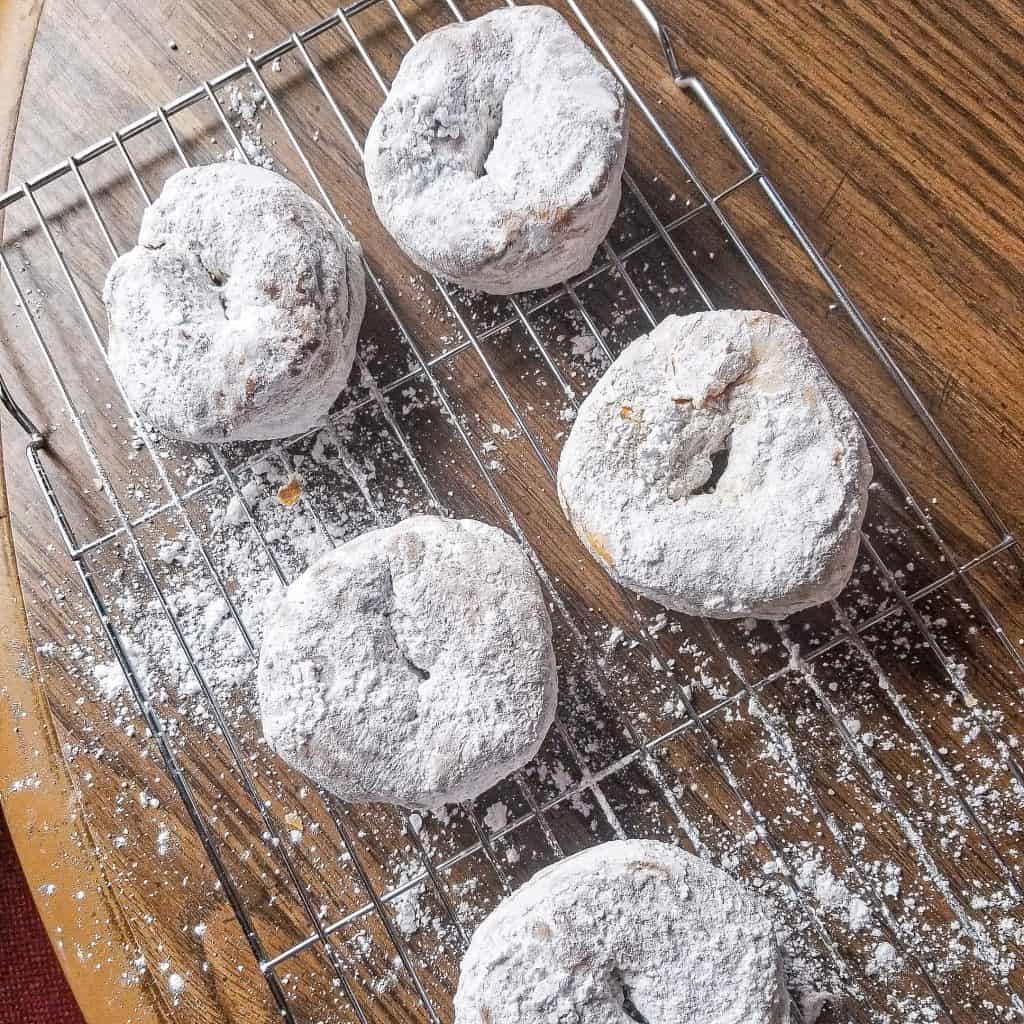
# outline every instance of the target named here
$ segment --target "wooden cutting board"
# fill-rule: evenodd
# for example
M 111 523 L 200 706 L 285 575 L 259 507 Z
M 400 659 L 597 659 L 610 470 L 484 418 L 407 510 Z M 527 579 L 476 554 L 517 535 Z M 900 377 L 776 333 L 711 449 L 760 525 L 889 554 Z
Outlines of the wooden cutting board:
M 687 60 L 715 86 L 812 232 L 874 322 L 883 324 L 898 358 L 1013 529 L 1024 524 L 1024 430 L 1020 324 L 1024 322 L 1024 204 L 1018 178 L 1024 162 L 1024 131 L 1017 113 L 1024 103 L 1024 29 L 1015 0 L 942 4 L 781 1 L 767 5 L 740 0 L 694 5 L 662 0 L 658 9 L 679 37 Z M 39 585 L 55 561 L 52 527 L 20 452 L 25 438 L 5 418 L 6 482 L 12 516 L 4 514 L 4 478 L 0 484 L 0 794 L 33 891 L 54 884 L 61 898 L 39 899 L 40 909 L 89 1022 L 201 1019 L 205 1022 L 257 1019 L 229 983 L 217 986 L 215 997 L 175 1007 L 160 983 L 125 986 L 120 977 L 133 969 L 123 952 L 140 920 L 157 937 L 165 920 L 169 944 L 183 893 L 115 879 L 98 857 L 81 801 L 100 809 L 118 799 L 113 781 L 83 791 L 59 755 L 68 729 L 54 726 L 47 701 L 64 702 L 64 682 L 53 676 L 43 685 L 32 655 L 12 553 L 11 523 L 33 620 L 44 620 L 48 590 Z M 12 159 L 12 181 L 31 175 L 239 59 L 248 48 L 260 50 L 322 14 L 320 6 L 295 0 L 267 3 L 110 0 L 47 0 L 28 77 Z M 17 116 L 17 84 L 40 5 L 0 2 L 0 180 Z M 654 44 L 632 19 L 606 14 L 599 27 L 664 105 L 679 103 Z M 2 366 L 13 389 L 42 424 L 49 412 L 32 383 L 18 378 L 19 359 L 7 358 Z M 1009 622 L 1024 622 L 1012 579 L 1006 585 Z M 29 775 L 38 783 L 12 794 L 12 783 Z
M 52 943 L 79 1004 L 92 1021 L 118 1019 L 145 1022 L 157 1020 L 143 988 L 126 990 L 121 983 L 124 944 L 123 915 L 103 870 L 81 807 L 81 793 L 67 770 L 51 718 L 29 634 L 15 558 L 4 463 L 4 448 L 0 437 L 0 693 L 0 789 L 5 817 L 12 833 L 27 880 L 38 897 L 42 877 L 73 897 L 63 902 L 59 912 L 41 905 Z M 43 0 L 0 0 L 0 182 L 6 184 L 25 78 Z M 83 959 L 75 953 L 97 941 L 117 951 L 117 956 Z M 2 426 L 14 436 L 14 452 L 25 442 L 18 427 L 6 418 Z M 36 779 L 39 784 L 26 791 L 13 790 L 17 780 Z

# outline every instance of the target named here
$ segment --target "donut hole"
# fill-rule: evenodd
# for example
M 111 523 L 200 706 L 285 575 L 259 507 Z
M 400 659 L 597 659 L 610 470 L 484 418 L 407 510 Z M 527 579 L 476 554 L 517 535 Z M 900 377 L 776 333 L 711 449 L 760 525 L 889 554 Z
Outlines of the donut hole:
M 392 609 L 384 608 L 384 617 L 393 640 L 396 649 L 403 662 L 412 674 L 423 683 L 430 679 L 430 672 L 419 665 L 414 661 L 407 645 L 403 642 L 395 625 Z
M 217 294 L 226 320 L 229 316 L 227 296 L 224 290 L 229 280 L 229 274 L 220 268 L 208 265 L 201 253 L 196 253 L 196 258 Z
M 616 968 L 612 973 L 613 992 L 617 993 L 621 988 L 621 1008 L 626 1020 L 641 1024 L 649 1024 L 648 1020 L 634 1002 L 632 990 Z
M 700 494 L 710 494 L 714 493 L 728 466 L 730 455 L 730 450 L 727 439 L 726 446 L 710 454 L 711 473 L 704 485 L 694 493 Z
M 414 675 L 422 681 L 428 681 L 430 678 L 430 672 L 417 665 L 411 658 L 406 651 L 401 650 L 404 660 L 407 666 Z
M 477 180 L 487 176 L 487 163 L 496 146 L 501 130 L 503 118 L 503 104 L 500 100 L 491 105 L 486 105 L 480 112 L 480 122 L 482 131 L 471 166 L 472 173 Z
M 407 668 L 420 682 L 425 682 L 430 680 L 430 672 L 417 663 L 413 658 L 406 644 L 401 641 L 397 633 L 393 631 L 396 650 Z
M 209 265 L 203 257 L 202 252 L 196 252 L 196 259 L 208 277 L 212 285 L 216 288 L 223 288 L 227 283 L 229 275 L 222 269 L 218 267 Z

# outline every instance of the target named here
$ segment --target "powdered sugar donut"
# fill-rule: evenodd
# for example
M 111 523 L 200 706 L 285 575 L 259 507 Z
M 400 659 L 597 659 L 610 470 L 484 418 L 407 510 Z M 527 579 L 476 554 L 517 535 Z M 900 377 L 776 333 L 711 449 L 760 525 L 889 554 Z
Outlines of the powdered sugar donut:
M 621 85 L 595 58 L 558 12 L 539 5 L 497 10 L 474 20 L 441 28 L 424 36 L 405 57 L 389 94 L 372 125 L 364 148 L 366 174 L 376 212 L 403 250 L 421 268 L 465 286 L 501 295 L 544 287 L 586 270 L 617 213 L 627 144 L 627 118 Z
M 760 902 L 723 872 L 669 844 L 648 840 L 629 840 L 601 844 L 544 869 L 498 906 L 476 931 L 463 961 L 455 1002 L 456 1024 L 531 1024 L 566 1021 L 606 1024 L 640 1021 L 650 1024 L 787 1024 L 790 1004 L 785 986 L 781 953 L 771 922 Z
M 137 412 L 167 435 L 198 443 L 282 438 L 312 428 L 324 417 L 347 381 L 365 305 L 365 287 L 359 247 L 340 225 L 293 183 L 268 170 L 229 162 L 180 171 L 168 180 L 159 198 L 144 214 L 137 246 L 114 263 L 103 291 L 109 319 L 109 360 Z
M 562 506 L 582 541 L 615 579 L 671 609 L 715 617 L 752 616 L 777 619 L 834 597 L 848 581 L 856 557 L 872 471 L 868 450 L 853 413 L 797 328 L 777 315 L 745 311 L 719 311 L 667 318 L 649 334 L 636 340 L 618 357 L 581 406 L 558 464 L 558 490 Z
M 336 549 L 295 580 L 269 622 L 260 657 L 258 681 L 264 736 L 282 758 L 338 795 L 351 801 L 381 801 L 431 809 L 479 795 L 535 755 L 554 717 L 557 687 L 550 621 L 538 579 L 520 546 L 498 529 L 474 521 L 415 516 L 391 528 L 372 531 Z

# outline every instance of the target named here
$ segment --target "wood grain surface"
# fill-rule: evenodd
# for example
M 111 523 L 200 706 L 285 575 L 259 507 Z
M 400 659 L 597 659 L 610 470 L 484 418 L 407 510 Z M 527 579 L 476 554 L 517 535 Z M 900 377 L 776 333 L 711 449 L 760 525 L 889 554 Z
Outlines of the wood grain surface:
M 549 743 L 525 784 L 533 799 L 556 798 L 563 777 L 602 771 L 603 804 L 587 791 L 506 835 L 443 871 L 440 897 L 429 885 L 417 903 L 423 921 L 443 921 L 446 898 L 467 931 L 500 895 L 502 873 L 516 884 L 554 856 L 613 835 L 609 810 L 626 831 L 693 844 L 693 836 L 778 904 L 807 983 L 850 993 L 831 1019 L 912 1021 L 923 1006 L 958 1021 L 1003 1020 L 1024 973 L 1016 962 L 1004 977 L 959 945 L 1005 944 L 1024 917 L 1010 891 L 1024 860 L 1006 748 L 1021 732 L 1019 665 L 990 629 L 975 594 L 954 580 L 918 602 L 942 656 L 902 612 L 815 660 L 812 678 L 786 670 L 792 658 L 771 626 L 721 625 L 717 645 L 696 622 L 625 601 L 585 557 L 562 520 L 545 468 L 472 349 L 444 359 L 438 372 L 469 439 L 494 465 L 497 488 L 550 571 L 568 614 L 556 617 L 566 734 Z M 1021 194 L 1024 28 L 1017 3 L 956 0 L 948 4 L 721 0 L 695 5 L 660 0 L 684 62 L 707 80 L 1015 532 L 1024 522 Z M 94 923 L 101 961 L 136 1003 L 119 1020 L 271 1021 L 268 988 L 137 712 L 98 696 L 93 665 L 111 660 L 8 421 L 6 476 L 30 627 L 44 654 L 41 689 L 83 800 L 85 826 L 110 884 L 111 924 Z M 345 807 L 312 791 L 262 748 L 246 671 L 224 700 L 244 754 L 239 765 L 198 700 L 155 686 L 151 695 L 259 940 L 272 957 L 313 932 L 280 851 L 286 848 L 315 915 L 330 923 L 359 912 L 331 938 L 343 976 L 373 1022 L 424 1020 L 417 980 L 447 1020 L 458 967 L 458 934 L 426 922 L 406 938 L 415 981 L 367 898 L 404 882 L 417 857 L 398 814 L 380 808 Z M 12 164 L 13 181 L 28 177 L 325 13 L 299 0 L 261 4 L 48 0 L 28 78 Z M 28 202 L 8 210 L 4 248 L 110 478 L 102 488 L 10 289 L 0 293 L 1 370 L 48 435 L 47 470 L 81 542 L 100 538 L 119 525 L 109 495 L 133 518 L 168 499 L 162 479 L 132 438 L 134 429 Z M 753 184 L 722 204 L 960 563 L 1001 542 L 876 361 L 840 314 Z M 310 440 L 285 451 L 304 491 L 296 509 L 274 502 L 275 475 L 252 475 L 252 449 L 225 452 L 240 481 L 261 489 L 256 513 L 288 575 L 309 556 L 295 542 L 316 512 L 338 539 L 430 502 L 372 394 L 324 462 Z M 370 211 L 356 153 L 294 54 L 263 74 L 398 310 L 429 357 L 463 340 L 439 294 L 399 256 Z M 629 7 L 581 4 L 699 174 L 718 191 L 742 173 L 715 130 L 667 75 L 656 44 Z M 189 446 L 158 443 L 161 462 L 178 491 L 200 491 L 138 529 L 140 547 L 168 592 L 211 587 L 207 568 L 154 557 L 191 522 L 234 596 L 252 577 L 226 559 L 220 520 L 231 493 Z M 505 524 L 503 510 L 422 382 L 414 379 L 391 393 L 387 407 L 447 509 Z M 866 534 L 908 593 L 944 578 L 950 561 L 880 462 Z M 567 404 L 528 332 L 516 325 L 482 345 L 548 460 L 557 460 Z M 111 255 L 73 176 L 37 192 L 102 340 L 100 289 Z M 672 233 L 718 304 L 764 305 L 767 298 L 706 210 Z M 344 988 L 315 943 L 283 963 L 277 974 L 300 1021 L 352 1020 Z M 801 912 L 771 868 L 781 858 L 805 864 L 810 853 L 871 907 L 871 927 L 852 928 L 826 907 Z M 637 114 L 628 169 L 666 221 L 700 205 L 694 188 Z M 308 47 L 360 139 L 379 102 L 378 88 L 340 29 Z M 788 633 L 806 653 L 896 597 L 865 553 L 854 586 L 835 608 L 798 617 Z M 82 169 L 115 246 L 131 245 L 144 203 L 116 148 Z M 152 585 L 123 535 L 104 542 L 87 559 L 114 623 L 131 632 L 122 597 L 152 600 Z M 654 314 L 699 308 L 667 246 L 656 240 L 627 263 Z M 596 367 L 571 351 L 582 328 L 564 297 L 530 319 L 555 365 L 583 395 Z M 614 348 L 646 328 L 643 312 L 614 273 L 580 290 Z M 1002 555 L 970 575 L 1016 645 L 1024 634 L 1019 565 Z M 369 369 L 380 385 L 402 378 L 410 358 L 386 311 L 373 303 L 362 338 Z M 683 728 L 657 744 L 654 758 L 673 790 L 661 795 L 619 720 L 649 741 L 680 725 L 680 680 L 707 718 L 713 746 Z M 171 118 L 191 161 L 221 158 L 231 143 L 209 102 Z M 179 163 L 161 127 L 126 143 L 150 196 Z M 408 44 L 383 3 L 353 22 L 387 75 Z M 473 820 L 460 811 L 448 823 L 424 822 L 424 840 L 440 860 L 477 841 Z M 277 164 L 313 192 L 313 182 L 270 110 L 262 111 L 263 136 Z M 642 210 L 628 198 L 611 240 L 620 252 L 652 230 Z M 478 331 L 510 314 L 508 305 L 454 300 Z M 531 808 L 512 783 L 478 802 L 480 821 L 499 799 L 514 819 Z M 442 2 L 401 3 L 417 32 L 448 20 Z M 53 935 L 71 920 L 74 895 L 62 891 L 40 905 Z M 873 962 L 890 920 L 896 925 L 897 970 L 880 974 Z M 667 679 L 641 644 L 633 606 L 676 671 Z M 187 633 L 211 679 L 232 668 L 225 654 Z M 76 987 L 90 1022 L 109 1021 L 108 992 Z M 759 839 L 716 758 L 765 819 Z M 35 888 L 55 880 L 47 858 L 28 858 L 26 868 Z M 741 681 L 763 680 L 764 715 L 751 714 Z M 879 864 L 898 870 L 898 896 L 884 891 Z M 850 739 L 847 721 L 879 740 L 869 749 Z M 850 969 L 845 981 L 833 977 L 831 943 Z M 608 626 L 620 627 L 628 641 L 607 652 Z M 402 902 L 388 904 L 392 934 L 402 924 Z M 241 768 L 253 776 L 262 808 L 247 794 Z M 284 842 L 268 844 L 266 814 Z
M 67 770 L 53 725 L 29 632 L 16 565 L 4 471 L 4 453 L 0 444 L 0 709 L 0 798 L 26 877 L 36 884 L 32 894 L 47 916 L 49 936 L 77 1001 L 88 1008 L 93 1019 L 130 1019 L 141 1022 L 153 1019 L 144 987 L 126 989 L 121 983 L 121 972 L 129 965 L 123 952 L 127 935 L 118 899 L 112 894 L 83 810 L 80 790 Z M 0 4 L 0 182 L 6 187 L 24 80 L 42 7 L 41 0 L 3 0 Z M 7 421 L 0 425 L 13 436 L 12 455 L 21 451 L 25 440 L 19 427 Z M 59 913 L 46 904 L 43 884 L 65 894 Z M 82 957 L 77 952 L 92 948 L 94 956 Z

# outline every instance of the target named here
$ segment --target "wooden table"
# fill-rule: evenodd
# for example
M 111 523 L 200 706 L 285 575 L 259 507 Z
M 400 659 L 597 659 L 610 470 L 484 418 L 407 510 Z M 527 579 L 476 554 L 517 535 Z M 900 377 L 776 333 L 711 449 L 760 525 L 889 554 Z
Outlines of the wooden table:
M 661 0 L 659 10 L 676 35 L 683 60 L 714 87 L 796 212 L 888 343 L 932 411 L 1015 533 L 1024 525 L 1024 396 L 1020 324 L 1024 321 L 1024 202 L 1022 198 L 1024 23 L 1013 0 L 957 0 L 948 4 L 723 0 L 696 6 Z M 33 890 L 55 884 L 57 895 L 38 902 L 88 1020 L 264 1020 L 268 1014 L 247 946 L 211 888 L 211 879 L 172 790 L 138 744 L 112 737 L 115 767 L 73 759 L 69 776 L 59 747 L 86 745 L 103 712 L 81 711 L 82 685 L 55 659 L 33 666 L 16 589 L 0 604 L 0 695 L 0 793 Z M 124 0 L 47 0 L 29 72 L 11 164 L 11 180 L 18 182 L 207 77 L 317 19 L 319 7 L 301 1 L 137 4 Z M 7 492 L 32 635 L 39 644 L 80 626 L 85 615 L 76 599 L 55 603 L 54 593 L 76 587 L 21 451 L 25 439 L 8 417 L 4 425 Z M 957 483 L 916 458 L 923 443 L 905 412 L 890 417 L 862 407 L 872 425 L 883 424 L 919 494 L 939 496 L 942 516 L 966 551 L 984 548 L 976 513 L 959 510 Z M 652 41 L 629 14 L 605 12 L 596 21 L 625 67 L 680 132 L 693 125 Z M 578 558 L 532 496 L 548 490 L 536 468 L 515 478 L 516 503 L 565 578 L 621 614 L 621 608 Z M 2 323 L 15 343 L 5 347 L 0 368 L 31 416 L 65 434 L 70 429 L 36 360 L 21 343 L 25 331 L 8 317 Z M 176 846 L 165 869 L 155 837 L 140 825 L 128 854 L 111 843 L 121 824 L 114 812 L 125 777 L 166 808 Z M 781 250 L 767 258 L 794 310 L 829 322 L 823 290 Z M 1018 574 L 1008 562 L 996 560 L 980 581 L 1016 640 L 1023 634 Z M 859 358 L 838 353 L 828 363 L 855 395 L 874 389 Z M 178 1005 L 157 962 L 163 955 L 176 966 L 184 956 L 192 973 Z M 402 989 L 392 1002 L 374 1003 L 381 1019 L 414 1019 L 416 998 Z M 137 153 L 150 184 L 171 168 L 166 152 Z M 100 173 L 117 217 L 125 176 L 107 166 Z M 357 223 L 371 258 L 387 246 L 378 228 L 368 218 Z M 430 24 L 439 4 L 402 3 L 417 24 Z M 190 935 L 189 901 L 202 905 L 208 938 Z M 769 232 L 763 211 L 736 212 L 754 233 Z M 372 83 L 354 82 L 355 101 L 373 113 Z M 501 402 L 484 388 L 478 409 L 499 420 Z M 337 174 L 358 188 L 358 164 L 345 155 Z M 94 237 L 82 261 L 96 271 L 105 255 Z M 6 229 L 29 249 L 29 228 L 23 215 Z M 987 694 L 1007 694 L 1013 685 L 994 670 Z M 198 140 L 219 130 L 213 119 L 188 125 Z M 372 836 L 364 842 L 371 856 L 385 853 L 390 841 Z M 151 970 L 140 973 L 131 962 L 139 948 L 148 952 Z M 88 478 L 69 454 L 65 482 Z M 8 537 L 0 574 L 15 583 Z M 852 799 L 836 813 L 849 822 L 862 814 Z M 726 796 L 711 794 L 706 799 L 729 819 Z M 127 213 L 115 228 L 122 245 L 131 235 Z M 86 393 L 93 364 L 83 356 L 80 381 Z M 703 780 L 700 757 L 679 769 Z M 453 978 L 442 971 L 437 984 L 441 995 Z M 644 182 L 657 190 L 658 163 Z M 32 11 L 17 31 L 31 36 Z M 0 15 L 0 40 L 13 39 Z M 84 509 L 103 521 L 86 495 Z M 31 775 L 32 788 L 11 786 Z M 75 205 L 70 189 L 59 200 Z M 296 971 L 312 969 L 301 956 Z

